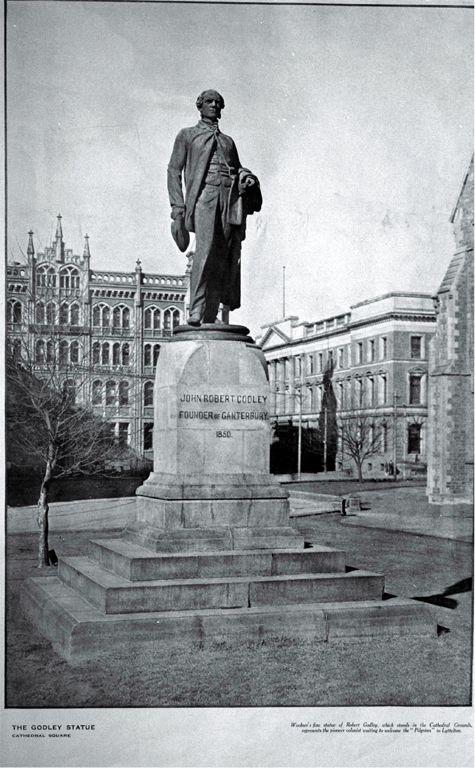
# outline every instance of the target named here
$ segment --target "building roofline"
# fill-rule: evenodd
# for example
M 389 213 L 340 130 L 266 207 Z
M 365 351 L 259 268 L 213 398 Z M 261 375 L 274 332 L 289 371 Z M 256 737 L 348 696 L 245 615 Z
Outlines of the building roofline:
M 426 293 L 404 292 L 396 291 L 398 292 L 392 292 L 359 302 L 353 305 L 350 305 L 350 309 L 356 308 L 373 303 L 385 299 L 395 297 L 420 298 L 424 298 L 431 299 L 433 294 Z

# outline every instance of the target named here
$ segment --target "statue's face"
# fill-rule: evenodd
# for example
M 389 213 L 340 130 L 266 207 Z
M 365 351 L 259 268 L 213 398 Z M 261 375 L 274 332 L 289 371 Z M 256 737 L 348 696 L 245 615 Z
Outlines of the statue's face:
M 215 121 L 221 118 L 221 102 L 220 95 L 214 91 L 206 91 L 203 97 L 203 103 L 200 110 L 201 117 Z

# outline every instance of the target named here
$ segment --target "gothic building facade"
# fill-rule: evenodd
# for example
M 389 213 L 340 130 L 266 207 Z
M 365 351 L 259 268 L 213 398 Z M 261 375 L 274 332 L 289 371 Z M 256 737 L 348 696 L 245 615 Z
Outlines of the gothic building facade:
M 110 423 L 119 441 L 128 444 L 138 456 L 152 457 L 153 411 L 153 396 L 155 369 L 161 345 L 167 342 L 175 326 L 184 322 L 188 275 L 144 274 L 138 260 L 134 271 L 96 270 L 92 267 L 88 235 L 81 255 L 74 254 L 64 243 L 61 216 L 58 216 L 56 232 L 52 245 L 39 252 L 35 250 L 33 232 L 29 232 L 26 263 L 7 264 L 7 330 L 9 342 L 16 351 L 31 361 L 36 376 L 48 376 L 54 370 L 64 387 L 80 402 L 92 404 L 94 410 Z
M 374 429 L 378 431 L 377 449 L 364 459 L 364 476 L 383 477 L 396 471 L 400 477 L 424 470 L 427 457 L 428 368 L 429 343 L 435 331 L 436 316 L 431 295 L 419 293 L 391 293 L 353 305 L 349 312 L 314 322 L 300 322 L 296 316 L 263 326 L 263 335 L 259 340 L 269 365 L 269 374 L 272 394 L 271 417 L 276 427 L 283 424 L 297 424 L 299 419 L 303 428 L 322 429 L 322 408 L 324 404 L 324 374 L 330 372 L 336 410 L 336 420 L 341 430 L 343 420 L 358 416 L 361 429 L 365 418 L 370 421 L 368 433 Z M 355 471 L 355 463 L 339 439 L 335 464 L 336 469 Z
M 429 443 L 428 489 L 429 502 L 436 504 L 471 504 L 473 499 L 474 367 L 473 341 L 474 317 L 473 227 L 474 221 L 474 167 L 472 159 L 451 218 L 457 247 L 436 296 L 437 318 L 436 333 L 431 346 L 430 365 L 430 417 L 431 425 Z

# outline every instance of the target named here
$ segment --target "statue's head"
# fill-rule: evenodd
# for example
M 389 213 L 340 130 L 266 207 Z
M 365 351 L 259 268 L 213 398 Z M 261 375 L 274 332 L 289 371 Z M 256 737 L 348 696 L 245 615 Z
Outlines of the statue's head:
M 221 118 L 221 112 L 225 105 L 223 97 L 216 90 L 204 90 L 198 97 L 196 101 L 196 105 L 202 117 L 215 121 Z

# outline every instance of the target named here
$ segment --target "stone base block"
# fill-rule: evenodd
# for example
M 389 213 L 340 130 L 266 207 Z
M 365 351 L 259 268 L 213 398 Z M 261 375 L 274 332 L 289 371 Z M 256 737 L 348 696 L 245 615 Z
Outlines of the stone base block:
M 218 551 L 268 549 L 304 549 L 304 537 L 297 533 L 291 526 L 238 528 L 192 528 L 168 529 L 145 525 L 137 521 L 128 525 L 123 532 L 123 538 L 127 541 L 134 543 L 152 552 L 167 552 L 172 553 L 198 551 Z
M 323 574 L 303 573 L 265 576 L 253 575 L 213 578 L 167 579 L 132 582 L 103 568 L 86 557 L 69 557 L 59 559 L 58 575 L 60 580 L 105 614 L 157 611 L 191 610 L 213 608 L 247 608 L 262 605 L 275 605 L 342 600 L 382 600 L 384 576 L 358 570 L 347 573 Z
M 254 527 L 258 526 L 275 527 L 288 525 L 289 517 L 289 504 L 287 499 L 278 498 L 266 499 L 245 498 L 241 499 L 160 499 L 141 495 L 137 495 L 136 505 L 137 513 L 137 520 L 144 525 L 167 529 L 211 528 L 215 526 L 226 527 Z
M 133 582 L 155 580 L 207 578 L 250 576 L 269 576 L 304 573 L 337 573 L 345 571 L 345 555 L 343 551 L 317 545 L 305 549 L 265 551 L 261 550 L 237 551 L 225 551 L 217 553 L 199 552 L 168 554 L 152 553 L 141 547 L 121 539 L 89 540 L 88 557 L 106 570 Z
M 70 661 L 78 661 L 100 655 L 105 650 L 131 648 L 136 649 L 138 645 L 177 642 L 191 643 L 205 647 L 215 642 L 240 642 L 276 638 L 296 638 L 324 641 L 342 639 L 387 637 L 411 635 L 436 635 L 436 623 L 431 607 L 408 599 L 395 599 L 378 602 L 308 604 L 304 605 L 264 606 L 246 609 L 157 612 L 136 614 L 104 615 L 56 577 L 41 578 L 35 577 L 27 580 L 22 588 L 21 601 L 22 608 L 33 623 L 49 638 L 58 654 Z

